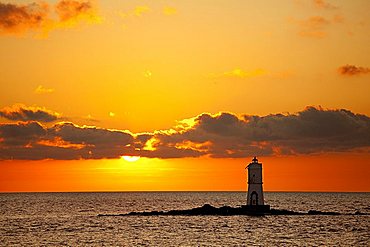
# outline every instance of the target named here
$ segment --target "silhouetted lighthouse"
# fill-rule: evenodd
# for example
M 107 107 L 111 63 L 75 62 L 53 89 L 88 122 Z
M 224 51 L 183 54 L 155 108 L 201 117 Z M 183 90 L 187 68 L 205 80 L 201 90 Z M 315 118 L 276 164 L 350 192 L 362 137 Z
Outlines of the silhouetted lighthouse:
M 263 184 L 262 179 L 262 163 L 258 163 L 258 158 L 254 157 L 251 163 L 247 166 L 248 170 L 248 188 L 247 201 L 247 205 L 254 206 L 260 205 L 264 205 L 264 200 L 262 184 Z

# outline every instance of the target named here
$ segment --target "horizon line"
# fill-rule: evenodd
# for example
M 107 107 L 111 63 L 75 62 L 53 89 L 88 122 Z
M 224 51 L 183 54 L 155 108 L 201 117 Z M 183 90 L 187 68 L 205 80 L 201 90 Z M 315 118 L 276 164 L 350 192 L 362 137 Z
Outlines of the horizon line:
M 108 191 L 101 190 L 103 191 L 0 191 L 0 194 L 25 194 L 30 193 L 28 194 L 35 193 L 247 193 L 247 191 L 237 190 L 200 190 L 146 190 L 148 191 L 142 190 L 130 190 L 124 191 L 116 190 L 118 191 L 110 190 L 112 191 L 106 190 Z M 370 191 L 308 191 L 300 190 L 294 191 L 274 190 L 265 191 L 263 192 L 272 193 L 370 193 Z

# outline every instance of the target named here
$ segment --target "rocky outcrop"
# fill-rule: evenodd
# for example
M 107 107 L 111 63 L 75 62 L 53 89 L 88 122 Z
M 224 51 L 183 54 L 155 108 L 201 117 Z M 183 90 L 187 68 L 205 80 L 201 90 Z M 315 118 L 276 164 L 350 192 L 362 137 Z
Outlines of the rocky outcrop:
M 289 210 L 281 209 L 271 209 L 268 207 L 249 207 L 245 206 L 237 207 L 223 206 L 218 208 L 208 204 L 203 205 L 203 206 L 191 209 L 180 210 L 160 211 L 136 212 L 132 212 L 125 214 L 100 214 L 97 216 L 163 216 L 213 216 L 211 215 L 218 216 L 249 215 L 257 216 L 270 215 L 341 215 L 341 213 L 335 212 L 326 212 L 315 210 L 311 210 L 307 212 L 297 212 Z M 361 213 L 357 212 L 353 215 L 364 215 Z

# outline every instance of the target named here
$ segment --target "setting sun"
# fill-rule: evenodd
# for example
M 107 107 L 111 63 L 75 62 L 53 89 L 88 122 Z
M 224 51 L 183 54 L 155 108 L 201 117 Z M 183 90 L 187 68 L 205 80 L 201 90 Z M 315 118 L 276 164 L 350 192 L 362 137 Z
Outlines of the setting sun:
M 140 156 L 121 156 L 121 158 L 129 162 L 134 162 L 139 160 L 140 158 Z

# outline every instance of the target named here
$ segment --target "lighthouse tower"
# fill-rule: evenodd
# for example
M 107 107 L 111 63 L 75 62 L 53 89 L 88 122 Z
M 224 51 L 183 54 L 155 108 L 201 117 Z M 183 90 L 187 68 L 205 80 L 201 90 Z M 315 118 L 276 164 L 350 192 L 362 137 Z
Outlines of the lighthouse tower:
M 263 206 L 264 204 L 264 200 L 262 184 L 263 184 L 262 179 L 262 163 L 258 163 L 258 160 L 255 156 L 252 161 L 246 168 L 248 168 L 248 187 L 247 202 L 247 206 L 253 206 L 251 207 L 259 206 Z

